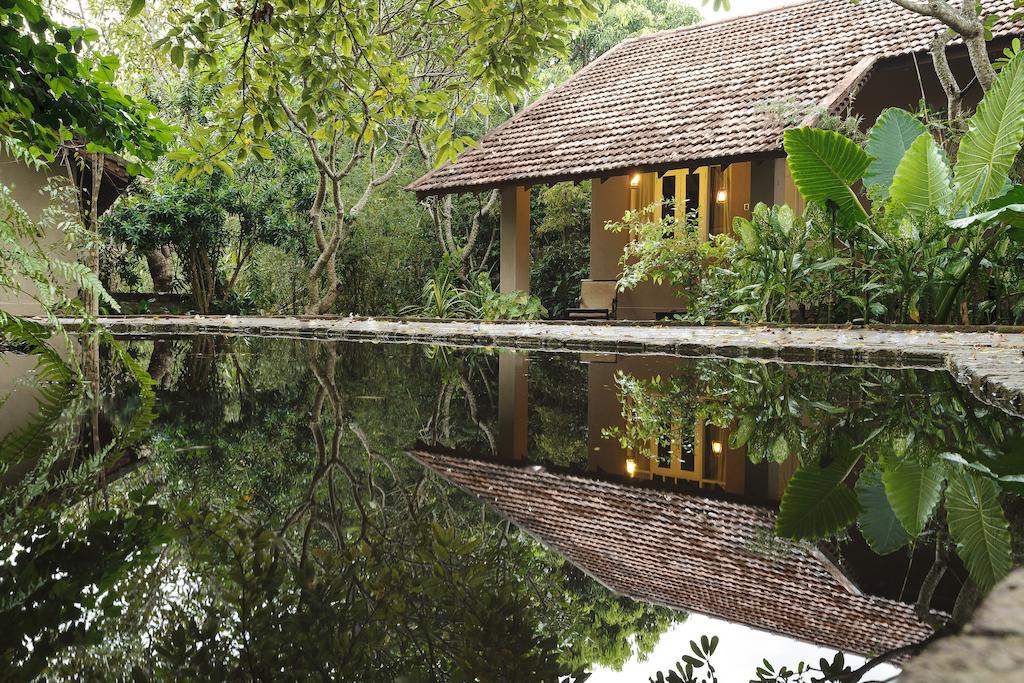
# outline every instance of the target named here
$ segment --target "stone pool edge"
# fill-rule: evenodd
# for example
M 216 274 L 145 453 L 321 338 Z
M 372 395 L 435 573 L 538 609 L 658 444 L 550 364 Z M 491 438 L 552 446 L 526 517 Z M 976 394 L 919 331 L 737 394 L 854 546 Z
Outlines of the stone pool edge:
M 114 334 L 138 335 L 207 333 L 385 341 L 405 341 L 545 350 L 609 353 L 660 353 L 774 360 L 795 363 L 873 365 L 889 367 L 944 367 L 960 382 L 968 386 L 979 399 L 1024 417 L 1024 333 L 1019 331 L 981 330 L 832 327 L 724 326 L 691 326 L 673 323 L 655 324 L 647 323 L 581 324 L 565 322 L 497 322 L 355 317 L 159 316 L 103 316 L 98 321 Z M 79 319 L 61 319 L 62 324 L 72 329 L 81 323 Z

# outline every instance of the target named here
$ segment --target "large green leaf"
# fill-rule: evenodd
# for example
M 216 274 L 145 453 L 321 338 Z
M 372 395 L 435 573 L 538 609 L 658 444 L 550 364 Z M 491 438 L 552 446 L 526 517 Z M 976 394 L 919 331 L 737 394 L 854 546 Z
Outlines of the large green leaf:
M 963 229 L 978 225 L 997 223 L 1006 224 L 1018 228 L 1024 228 L 1024 204 L 1013 204 L 1010 205 L 949 221 L 948 225 L 954 229 Z
M 936 463 L 924 466 L 914 460 L 906 460 L 893 469 L 885 471 L 882 478 L 887 498 L 896 516 L 906 530 L 913 536 L 919 535 L 930 518 L 941 497 L 944 478 L 942 464 Z
M 798 128 L 785 131 L 784 144 L 790 171 L 796 186 L 807 201 L 825 205 L 832 201 L 838 208 L 839 219 L 847 225 L 866 220 L 868 215 L 851 186 L 861 179 L 870 161 L 867 153 L 851 140 L 835 132 L 811 128 Z
M 960 230 L 977 226 L 1004 225 L 1011 227 L 1007 234 L 1017 242 L 1024 242 L 1024 186 L 1015 185 L 1008 192 L 986 203 L 981 212 L 946 222 L 953 230 Z
M 896 516 L 886 496 L 880 472 L 874 471 L 860 477 L 855 488 L 857 499 L 862 509 L 857 521 L 858 527 L 870 547 L 877 553 L 881 555 L 889 554 L 904 546 L 911 538 Z
M 928 131 L 925 125 L 904 109 L 896 108 L 885 109 L 869 132 L 865 148 L 871 159 L 864 177 L 864 185 L 877 189 L 883 199 L 888 198 L 891 186 L 897 169 L 906 152 L 917 138 Z
M 945 214 L 953 199 L 950 169 L 944 153 L 931 135 L 921 135 L 905 153 L 895 172 L 890 191 L 892 200 L 908 212 L 915 215 L 922 214 L 933 210 Z
M 982 476 L 961 470 L 951 475 L 946 497 L 946 508 L 949 530 L 957 545 L 958 553 L 963 560 L 971 576 L 983 591 L 988 591 L 1011 570 L 1012 564 L 1010 535 L 1007 523 L 998 499 L 998 486 L 992 481 Z
M 977 206 L 1003 193 L 1010 169 L 1024 138 L 1024 57 L 1017 55 L 1002 68 L 992 87 L 979 105 L 960 144 L 955 172 L 957 206 Z
M 776 524 L 776 531 L 780 536 L 797 539 L 814 539 L 826 537 L 840 533 L 856 520 L 860 509 L 856 495 L 844 482 L 860 458 L 860 453 L 844 444 L 837 456 L 828 466 L 823 468 L 815 464 L 803 465 L 791 478 L 784 492 Z

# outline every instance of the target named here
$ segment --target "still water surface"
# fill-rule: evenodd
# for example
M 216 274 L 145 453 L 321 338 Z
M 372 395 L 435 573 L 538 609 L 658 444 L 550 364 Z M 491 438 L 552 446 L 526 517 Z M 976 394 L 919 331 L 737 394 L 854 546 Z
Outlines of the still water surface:
M 964 619 L 979 596 L 1018 563 L 1024 507 L 1024 434 L 1019 420 L 979 401 L 943 371 L 799 366 L 676 357 L 522 353 L 484 349 L 202 336 L 162 340 L 126 340 L 105 349 L 96 391 L 73 384 L 47 361 L 13 353 L 2 354 L 0 520 L 0 660 L 13 680 L 44 675 L 52 680 L 259 679 L 534 681 L 598 672 L 592 680 L 646 680 L 692 652 L 688 640 L 721 635 L 721 650 L 709 658 L 723 673 L 768 658 L 778 667 L 848 652 L 847 666 L 924 641 L 953 618 Z M 882 667 L 862 680 L 882 680 L 896 670 Z

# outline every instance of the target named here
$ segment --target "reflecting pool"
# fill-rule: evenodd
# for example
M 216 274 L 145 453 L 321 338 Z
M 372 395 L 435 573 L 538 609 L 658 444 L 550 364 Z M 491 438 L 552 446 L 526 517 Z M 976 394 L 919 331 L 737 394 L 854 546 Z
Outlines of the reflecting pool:
M 1020 562 L 1024 507 L 1024 433 L 1021 420 L 979 400 L 942 370 L 797 365 L 645 355 L 559 354 L 398 344 L 198 336 L 167 339 L 123 339 L 100 348 L 100 367 L 79 380 L 67 361 L 78 353 L 0 353 L 0 647 L 6 680 L 148 680 L 547 681 L 551 680 L 646 680 L 680 662 L 679 681 L 727 666 L 729 647 L 783 638 L 771 674 L 747 670 L 745 679 L 779 680 L 777 669 L 804 659 L 829 680 L 882 680 L 919 645 L 967 619 L 980 597 Z

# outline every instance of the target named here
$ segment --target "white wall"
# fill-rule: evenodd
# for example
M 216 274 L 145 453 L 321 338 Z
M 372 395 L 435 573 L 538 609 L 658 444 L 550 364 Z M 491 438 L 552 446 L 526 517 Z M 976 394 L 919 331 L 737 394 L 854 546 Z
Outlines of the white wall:
M 0 151 L 0 183 L 10 188 L 15 201 L 26 211 L 32 220 L 39 220 L 49 201 L 49 197 L 44 190 L 51 175 L 63 174 L 62 168 L 51 165 L 49 172 L 38 171 Z M 0 288 L 0 308 L 6 312 L 18 315 L 37 315 L 42 313 L 41 307 L 27 294 Z M 62 235 L 55 229 L 51 233 L 42 235 L 41 244 L 53 245 L 61 243 Z

